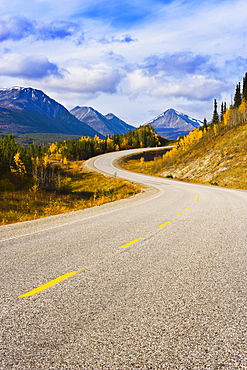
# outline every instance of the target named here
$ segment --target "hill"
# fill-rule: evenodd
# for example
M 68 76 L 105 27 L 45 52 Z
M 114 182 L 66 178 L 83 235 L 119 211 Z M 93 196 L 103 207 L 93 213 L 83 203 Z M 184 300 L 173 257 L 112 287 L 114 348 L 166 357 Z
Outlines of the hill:
M 80 121 L 85 123 L 103 135 L 106 136 L 117 134 L 124 134 L 136 128 L 133 126 L 129 125 L 123 121 L 113 114 L 109 113 L 105 116 L 96 110 L 91 107 L 81 106 L 83 107 L 77 106 L 69 112 L 74 115 Z
M 185 152 L 172 160 L 170 163 L 164 164 L 163 168 L 159 173 L 161 176 L 174 178 L 186 181 L 190 181 L 215 185 L 226 187 L 230 187 L 247 189 L 247 170 L 246 166 L 247 160 L 247 122 L 245 124 L 227 129 L 223 127 L 221 131 L 216 135 L 207 135 Z
M 173 109 L 168 109 L 163 113 L 159 115 L 147 123 L 152 125 L 157 133 L 159 135 L 167 139 L 172 140 L 176 140 L 179 136 L 186 135 L 194 129 L 199 127 L 203 125 L 202 121 L 195 119 L 183 113 L 177 111 Z
M 164 177 L 186 181 L 202 183 L 227 187 L 247 189 L 247 104 L 244 100 L 239 107 L 230 107 L 224 114 L 222 120 L 217 123 L 212 123 L 207 127 L 195 129 L 186 136 L 180 138 L 174 145 L 173 149 L 168 152 L 159 158 L 157 153 L 155 160 L 146 158 L 144 152 L 139 160 L 130 160 L 125 163 L 124 167 L 128 169 Z

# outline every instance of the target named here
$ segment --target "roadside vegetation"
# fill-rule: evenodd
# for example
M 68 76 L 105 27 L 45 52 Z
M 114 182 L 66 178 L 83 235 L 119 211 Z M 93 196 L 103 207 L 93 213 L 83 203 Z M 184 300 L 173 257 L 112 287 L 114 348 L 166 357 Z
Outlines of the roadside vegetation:
M 236 87 L 234 99 L 234 104 L 227 108 L 226 103 L 222 102 L 220 115 L 218 112 L 218 105 L 216 100 L 214 100 L 214 109 L 211 123 L 209 125 L 204 119 L 204 126 L 194 130 L 187 135 L 179 138 L 172 149 L 160 157 L 157 157 L 151 160 L 147 160 L 144 153 L 141 158 L 135 160 L 127 159 L 124 164 L 124 168 L 131 170 L 159 176 L 187 181 L 202 183 L 234 188 L 247 189 L 247 72 L 243 80 L 242 90 L 240 82 Z
M 11 184 L 4 180 L 0 180 L 0 186 L 10 186 L 4 190 L 0 191 L 0 225 L 3 225 L 16 222 L 25 221 L 68 212 L 79 210 L 126 198 L 142 191 L 140 186 L 120 179 L 107 177 L 103 175 L 85 170 L 81 167 L 82 161 L 78 162 L 71 162 L 65 165 L 60 165 L 57 162 L 57 167 L 59 166 L 59 180 L 56 186 L 44 189 L 39 186 L 38 183 L 29 183 L 30 187 L 26 188 L 27 184 L 21 189 L 11 189 Z
M 146 125 L 123 135 L 115 135 L 106 139 L 83 137 L 78 140 L 71 140 L 53 143 L 46 146 L 38 146 L 30 145 L 26 147 L 17 143 L 12 135 L 8 135 L 0 139 L 0 225 L 33 219 L 86 208 L 128 197 L 141 191 L 141 187 L 120 179 L 106 177 L 96 173 L 92 173 L 81 168 L 82 161 L 99 154 L 119 150 L 140 147 L 156 146 L 160 145 L 159 139 L 151 125 Z

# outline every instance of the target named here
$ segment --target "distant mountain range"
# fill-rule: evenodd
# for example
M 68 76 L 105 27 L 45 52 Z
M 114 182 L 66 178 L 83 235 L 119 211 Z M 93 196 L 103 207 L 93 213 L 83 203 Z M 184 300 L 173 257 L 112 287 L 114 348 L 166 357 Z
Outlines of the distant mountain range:
M 133 126 L 129 125 L 111 113 L 109 113 L 105 116 L 100 113 L 96 110 L 90 107 L 81 106 L 83 107 L 76 106 L 69 112 L 74 115 L 80 121 L 85 123 L 97 131 L 104 136 L 118 134 L 122 134 L 126 133 L 136 128 Z
M 12 133 L 24 134 L 25 133 L 55 133 L 93 136 L 99 133 L 84 123 L 79 121 L 63 106 L 47 96 L 42 91 L 30 88 L 13 87 L 9 89 L 0 89 L 0 131 Z
M 40 90 L 22 87 L 11 87 L 13 88 L 0 89 L 0 134 L 4 134 L 11 133 L 15 135 L 32 134 L 38 133 L 76 135 L 93 137 L 97 135 L 102 138 L 108 135 L 123 134 L 136 128 L 128 124 L 111 113 L 103 115 L 91 107 L 77 106 L 69 112 L 64 106 L 52 99 Z M 201 121 L 192 118 L 173 109 L 169 109 L 146 124 L 152 124 L 157 134 L 167 139 L 175 139 L 181 135 L 185 135 L 196 127 L 203 125 Z
M 187 115 L 177 111 L 173 109 L 168 109 L 163 113 L 159 115 L 150 121 L 145 124 L 151 124 L 154 128 L 157 134 L 167 139 L 174 140 L 179 136 L 186 135 L 195 128 L 197 128 L 203 125 L 202 121 L 192 118 Z

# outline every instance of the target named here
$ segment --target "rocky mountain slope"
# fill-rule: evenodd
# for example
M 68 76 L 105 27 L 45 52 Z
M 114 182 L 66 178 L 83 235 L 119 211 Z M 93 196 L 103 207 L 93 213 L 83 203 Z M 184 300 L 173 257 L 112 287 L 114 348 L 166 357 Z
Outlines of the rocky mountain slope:
M 133 126 L 129 125 L 111 113 L 109 113 L 105 116 L 100 113 L 96 110 L 91 107 L 81 106 L 83 107 L 77 106 L 69 112 L 74 115 L 80 121 L 85 123 L 100 133 L 105 136 L 107 135 L 122 134 L 126 133 L 136 128 Z
M 159 135 L 168 139 L 173 140 L 177 139 L 178 136 L 186 135 L 195 128 L 202 126 L 203 122 L 199 120 L 192 118 L 187 115 L 177 111 L 173 109 L 168 109 L 163 113 L 159 115 L 152 120 L 147 123 L 152 125 L 157 133 Z
M 49 97 L 40 90 L 31 88 L 17 87 L 6 89 L 0 89 L 0 132 L 24 134 L 27 133 L 55 133 L 80 135 L 94 137 L 96 134 L 102 136 L 96 131 L 85 123 L 78 120 L 63 106 Z

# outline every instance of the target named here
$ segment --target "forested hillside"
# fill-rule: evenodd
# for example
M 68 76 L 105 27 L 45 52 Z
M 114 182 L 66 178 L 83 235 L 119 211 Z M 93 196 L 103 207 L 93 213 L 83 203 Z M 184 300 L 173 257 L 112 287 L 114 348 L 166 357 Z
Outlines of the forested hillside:
M 82 161 L 98 154 L 124 149 L 159 145 L 159 139 L 152 126 L 146 125 L 123 135 L 115 135 L 101 140 L 97 135 L 93 138 L 83 137 L 79 140 L 72 140 L 53 143 L 48 146 L 36 146 L 32 145 L 25 147 L 16 143 L 13 136 L 9 135 L 0 139 L 0 225 L 20 221 L 24 221 L 56 214 L 73 211 L 102 204 L 127 197 L 141 191 L 141 187 L 117 178 L 110 178 L 96 173 L 92 173 L 81 168 Z
M 214 105 L 212 121 L 209 125 L 204 119 L 204 126 L 194 130 L 184 137 L 180 137 L 172 149 L 161 157 L 151 161 L 145 161 L 145 155 L 138 161 L 129 162 L 125 164 L 126 168 L 160 176 L 188 181 L 199 182 L 208 184 L 247 189 L 247 72 L 242 82 L 237 84 L 234 98 L 234 102 L 228 109 L 225 102 L 221 102 L 221 110 L 218 114 L 218 103 L 214 99 Z
M 101 140 L 97 135 L 93 138 L 87 137 L 83 137 L 79 140 L 72 140 L 53 143 L 48 146 L 37 146 L 31 145 L 27 147 L 23 147 L 16 143 L 13 136 L 9 135 L 0 139 L 0 190 L 19 189 L 27 189 L 36 184 L 38 187 L 55 189 L 59 180 L 59 175 L 60 169 L 70 161 L 79 161 L 84 160 L 96 155 L 108 152 L 132 148 L 158 146 L 160 143 L 157 135 L 151 125 L 146 125 L 122 135 L 115 135 Z

